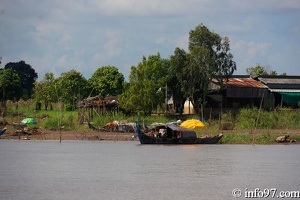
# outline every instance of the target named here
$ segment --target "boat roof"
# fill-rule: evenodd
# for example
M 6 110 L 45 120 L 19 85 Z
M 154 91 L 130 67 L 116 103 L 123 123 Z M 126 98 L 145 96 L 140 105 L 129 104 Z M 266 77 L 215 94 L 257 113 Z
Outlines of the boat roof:
M 182 131 L 182 129 L 179 129 L 181 128 L 175 125 L 170 123 L 171 124 L 166 124 L 166 128 L 167 127 L 175 131 Z
M 167 126 L 166 127 L 172 130 L 173 131 L 188 132 L 196 132 L 194 130 L 186 129 L 184 129 L 174 124 L 170 123 L 165 125 Z

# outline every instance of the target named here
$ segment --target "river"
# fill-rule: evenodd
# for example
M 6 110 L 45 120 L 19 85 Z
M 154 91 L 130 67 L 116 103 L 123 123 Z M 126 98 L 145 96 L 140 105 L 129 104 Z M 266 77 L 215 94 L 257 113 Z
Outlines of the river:
M 0 199 L 7 200 L 95 200 L 122 199 L 151 200 L 168 199 L 172 200 L 195 199 L 235 199 L 231 191 L 239 189 L 241 199 L 251 191 L 256 189 L 256 193 L 251 193 L 252 197 L 256 194 L 261 195 L 263 190 L 271 192 L 275 191 L 277 196 L 282 191 L 300 191 L 300 145 L 173 145 L 169 146 L 163 145 L 141 145 L 136 141 L 61 141 L 34 141 L 0 140 Z

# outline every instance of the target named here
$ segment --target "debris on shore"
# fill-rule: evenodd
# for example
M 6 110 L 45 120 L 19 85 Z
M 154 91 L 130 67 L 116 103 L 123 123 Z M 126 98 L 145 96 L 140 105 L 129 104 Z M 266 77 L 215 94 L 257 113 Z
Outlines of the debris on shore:
M 289 138 L 289 135 L 283 135 L 285 136 L 280 136 L 276 138 L 276 142 L 279 143 L 291 143 L 296 142 L 298 141 Z

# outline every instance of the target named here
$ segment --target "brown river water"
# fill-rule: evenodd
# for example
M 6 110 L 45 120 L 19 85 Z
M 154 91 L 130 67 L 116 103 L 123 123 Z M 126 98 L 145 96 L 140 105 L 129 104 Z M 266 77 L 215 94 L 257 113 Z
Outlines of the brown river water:
M 236 199 L 238 189 L 240 193 L 240 199 L 256 195 L 265 199 L 272 199 L 272 193 L 277 198 L 280 191 L 300 191 L 300 145 L 169 145 L 140 145 L 138 141 L 61 141 L 22 141 L 1 139 L 0 144 L 0 200 L 68 200 L 127 199 L 145 200 L 186 199 Z

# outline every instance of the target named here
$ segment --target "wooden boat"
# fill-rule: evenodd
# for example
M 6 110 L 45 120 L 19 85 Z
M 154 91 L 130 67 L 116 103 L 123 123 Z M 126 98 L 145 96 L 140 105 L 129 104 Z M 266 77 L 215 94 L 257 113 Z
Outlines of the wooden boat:
M 8 129 L 5 127 L 2 129 L 0 129 L 0 136 Z
M 142 130 L 138 123 L 138 121 L 136 121 L 136 132 L 138 137 L 141 144 L 217 144 L 223 136 L 223 134 L 220 134 L 215 136 L 209 137 L 211 136 L 197 137 L 197 136 L 195 131 L 186 129 L 183 129 L 173 124 L 169 124 L 159 125 L 151 129 L 147 132 Z

